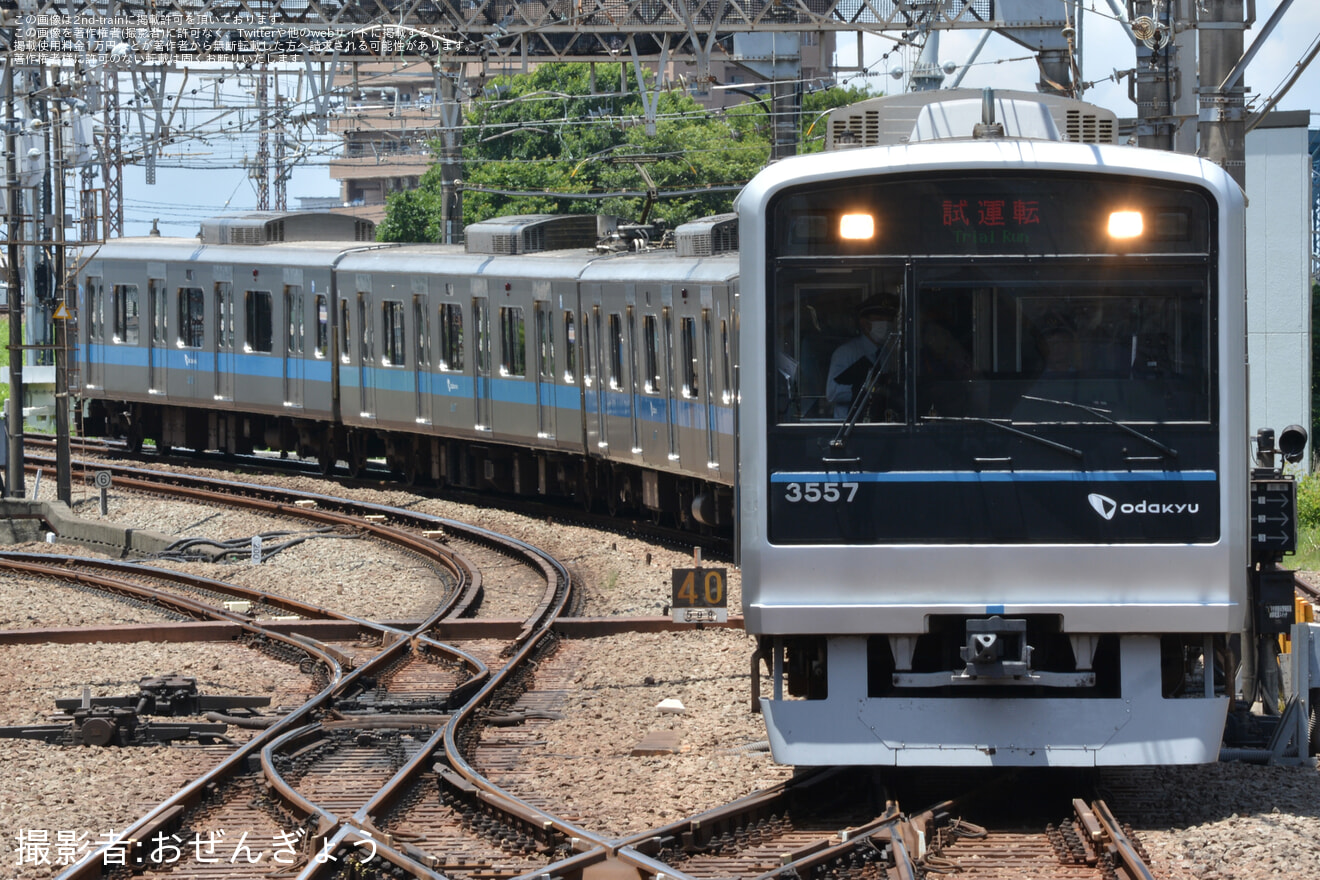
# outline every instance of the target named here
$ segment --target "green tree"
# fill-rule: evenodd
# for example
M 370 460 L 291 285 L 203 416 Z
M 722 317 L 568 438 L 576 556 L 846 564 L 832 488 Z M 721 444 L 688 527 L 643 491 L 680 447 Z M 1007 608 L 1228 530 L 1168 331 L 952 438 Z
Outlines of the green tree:
M 641 219 L 649 175 L 660 195 L 649 216 L 675 225 L 702 216 L 730 211 L 738 189 L 763 167 L 769 156 L 770 124 L 760 101 L 751 101 L 724 111 L 707 110 L 685 93 L 666 91 L 658 93 L 655 125 L 649 133 L 635 71 L 631 65 L 596 65 L 594 82 L 590 65 L 579 63 L 542 64 L 529 74 L 495 78 L 466 111 L 463 138 L 464 224 L 504 215 L 539 213 L 608 213 L 630 220 Z M 434 241 L 440 239 L 440 172 L 437 164 L 422 177 L 416 190 L 392 195 L 377 237 L 385 241 Z M 806 126 L 824 111 L 868 96 L 859 88 L 815 92 L 804 99 L 804 122 Z M 811 135 L 812 150 L 823 145 L 823 132 L 818 125 Z

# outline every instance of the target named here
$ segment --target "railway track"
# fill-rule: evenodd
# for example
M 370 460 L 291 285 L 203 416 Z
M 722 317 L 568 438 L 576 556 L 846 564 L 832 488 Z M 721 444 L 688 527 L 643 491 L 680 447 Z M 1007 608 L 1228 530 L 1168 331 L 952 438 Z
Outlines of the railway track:
M 936 809 L 912 818 L 875 799 L 878 788 L 853 774 L 814 774 L 719 809 L 617 841 L 584 827 L 585 816 L 557 815 L 530 790 L 521 756 L 536 749 L 538 724 L 554 717 L 571 682 L 571 667 L 555 667 L 553 625 L 570 604 L 568 573 L 517 543 L 417 514 L 300 493 L 252 492 L 217 481 L 190 481 L 171 476 L 175 491 L 206 504 L 237 504 L 281 516 L 308 517 L 329 527 L 366 529 L 420 553 L 448 552 L 452 583 L 436 612 L 407 631 L 217 582 L 160 586 L 161 602 L 179 602 L 194 619 L 212 614 L 232 626 L 259 626 L 263 614 L 295 615 L 308 624 L 334 620 L 353 632 L 320 642 L 303 635 L 291 640 L 293 650 L 322 649 L 325 685 L 312 700 L 245 744 L 125 833 L 143 843 L 131 851 L 138 863 L 116 866 L 115 852 L 106 849 L 60 875 L 68 879 L 113 875 L 257 878 L 278 870 L 305 877 L 468 877 L 483 880 L 546 875 L 574 880 L 625 869 L 646 877 L 916 877 L 944 870 L 954 858 L 969 878 L 982 869 L 1010 871 L 1013 857 L 1042 877 L 1103 877 L 1120 844 L 1103 844 L 1110 856 L 1065 865 L 1056 846 L 1057 874 L 1046 871 L 1049 849 L 997 832 L 974 841 Z M 79 578 L 98 568 L 107 580 L 131 581 L 119 564 L 60 560 Z M 120 489 L 148 492 L 153 478 L 123 470 L 115 476 Z M 226 609 L 234 601 L 251 603 L 244 613 Z

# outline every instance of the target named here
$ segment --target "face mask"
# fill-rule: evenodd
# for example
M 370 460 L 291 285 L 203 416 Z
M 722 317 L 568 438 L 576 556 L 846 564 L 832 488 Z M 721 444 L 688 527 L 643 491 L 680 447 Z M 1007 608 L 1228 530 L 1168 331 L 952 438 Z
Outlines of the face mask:
M 867 336 L 878 345 L 882 343 L 890 333 L 892 329 L 892 323 L 888 321 L 880 320 L 870 322 Z

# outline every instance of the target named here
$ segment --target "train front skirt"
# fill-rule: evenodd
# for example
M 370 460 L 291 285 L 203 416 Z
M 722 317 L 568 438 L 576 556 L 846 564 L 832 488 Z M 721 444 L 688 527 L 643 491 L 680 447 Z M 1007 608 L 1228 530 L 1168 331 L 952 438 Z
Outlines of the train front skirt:
M 1229 700 L 1225 697 L 1181 697 L 1171 701 L 1161 696 L 1160 643 L 1158 636 L 1125 636 L 1121 638 L 1122 696 L 1116 699 L 1036 698 L 956 698 L 868 697 L 866 693 L 866 637 L 831 638 L 827 700 L 760 700 L 776 762 L 799 765 L 832 764 L 918 766 L 1039 766 L 1072 767 L 1200 763 L 1217 761 Z

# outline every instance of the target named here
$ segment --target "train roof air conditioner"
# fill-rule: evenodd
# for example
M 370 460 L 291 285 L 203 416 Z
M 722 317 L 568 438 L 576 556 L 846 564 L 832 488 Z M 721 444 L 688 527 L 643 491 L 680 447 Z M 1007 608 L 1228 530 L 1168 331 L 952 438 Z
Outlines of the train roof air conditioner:
M 593 248 L 599 240 L 617 227 L 617 218 L 591 214 L 575 215 L 536 214 L 493 218 L 469 225 L 465 229 L 466 252 L 476 254 L 511 255 L 580 248 Z
M 701 257 L 736 252 L 739 246 L 738 227 L 738 215 L 733 212 L 701 218 L 681 225 L 675 231 L 675 241 L 677 254 L 681 257 Z

